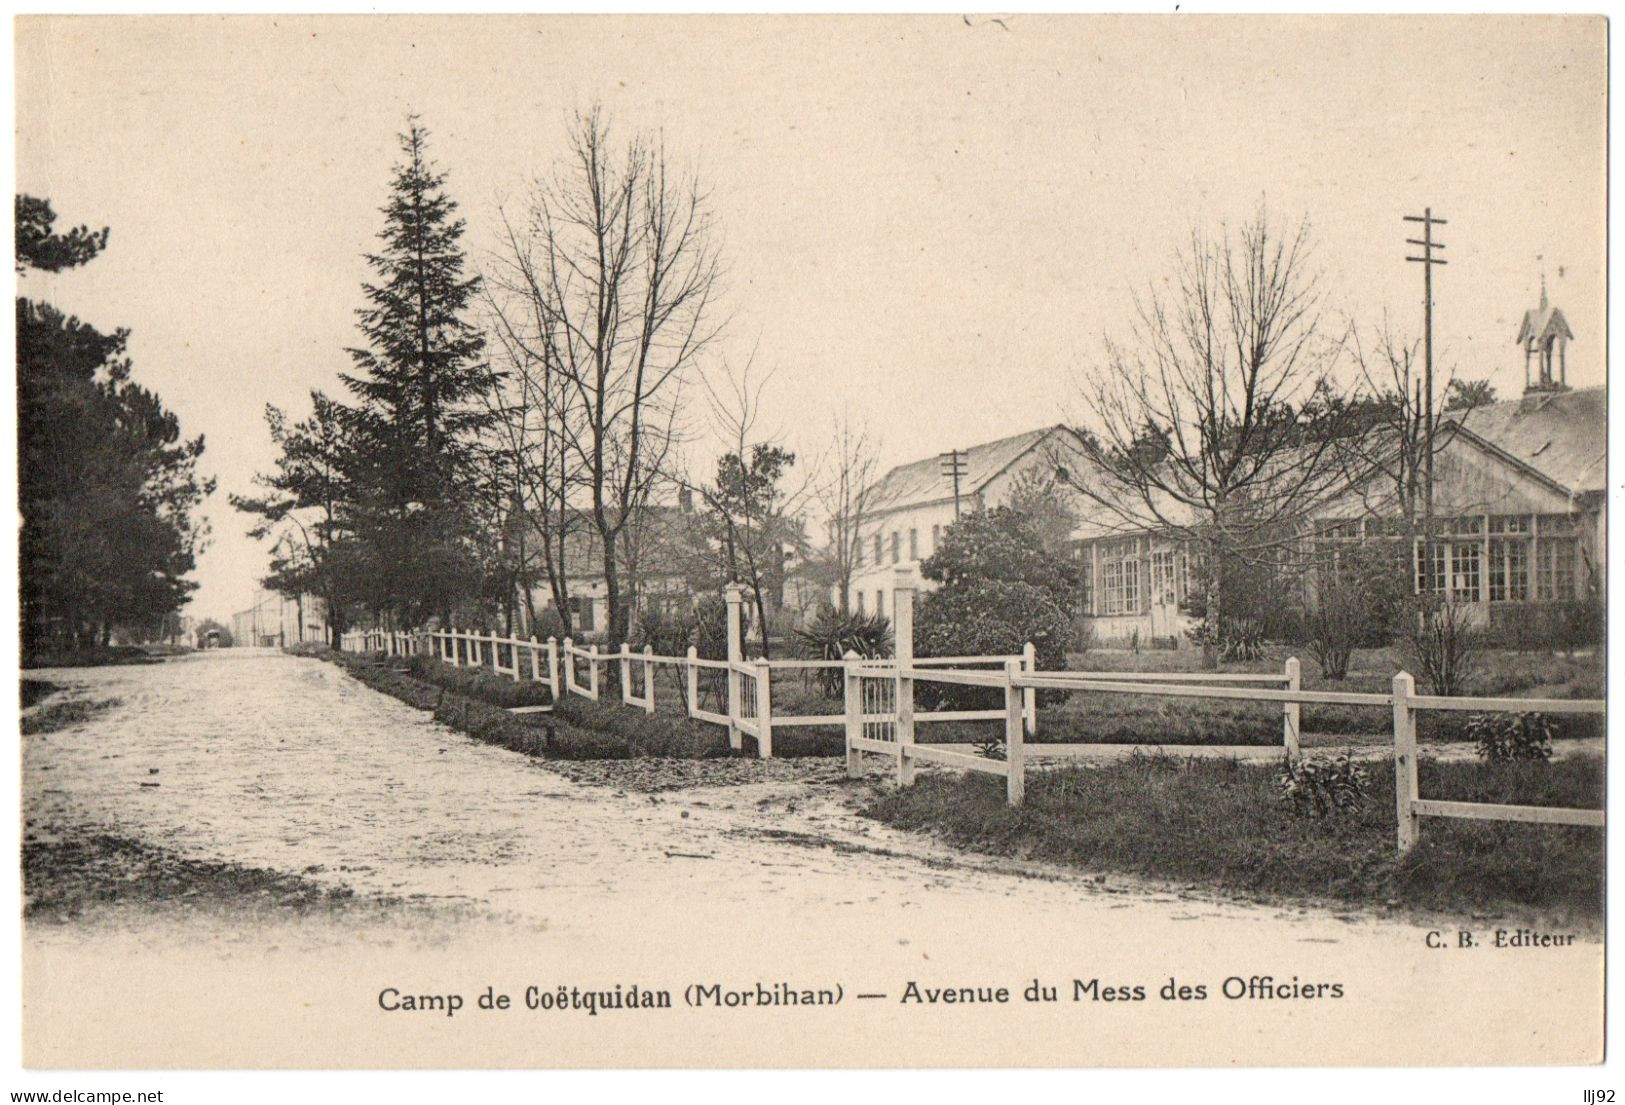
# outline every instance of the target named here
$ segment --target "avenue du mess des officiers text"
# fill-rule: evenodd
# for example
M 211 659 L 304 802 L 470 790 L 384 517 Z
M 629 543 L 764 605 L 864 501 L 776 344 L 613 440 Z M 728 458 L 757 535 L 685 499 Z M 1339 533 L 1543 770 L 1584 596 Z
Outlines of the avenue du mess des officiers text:
M 1172 977 L 1160 984 L 1113 983 L 1096 978 L 1050 982 L 1034 979 L 1024 984 L 956 986 L 924 984 L 913 980 L 889 991 L 848 992 L 841 983 L 831 987 L 803 987 L 784 982 L 756 982 L 737 987 L 715 982 L 691 984 L 679 992 L 636 984 L 584 988 L 576 985 L 528 986 L 513 995 L 488 986 L 469 999 L 460 993 L 417 993 L 394 986 L 378 991 L 377 1007 L 384 1012 L 430 1013 L 452 1018 L 471 1009 L 486 1012 L 570 1012 L 592 1016 L 629 1011 L 674 1009 L 761 1009 L 840 1005 L 844 1002 L 916 1006 L 1041 1004 L 1061 1002 L 1107 1004 L 1150 1002 L 1203 1002 L 1217 998 L 1232 1002 L 1306 1002 L 1344 999 L 1345 985 L 1337 981 L 1233 975 L 1216 984 L 1184 982 Z

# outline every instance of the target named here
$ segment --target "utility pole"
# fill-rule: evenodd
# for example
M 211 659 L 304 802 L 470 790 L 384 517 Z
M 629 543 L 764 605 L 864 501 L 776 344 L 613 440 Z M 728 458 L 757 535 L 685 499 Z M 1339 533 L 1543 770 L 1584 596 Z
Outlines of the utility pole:
M 965 455 L 962 451 L 955 449 L 939 455 L 939 464 L 942 475 L 952 479 L 956 522 L 960 519 L 961 480 L 965 472 Z
M 1423 223 L 1423 239 L 1406 239 L 1408 244 L 1421 247 L 1422 257 L 1407 256 L 1406 261 L 1424 264 L 1424 402 L 1423 407 L 1425 450 L 1424 465 L 1424 501 L 1425 539 L 1431 542 L 1433 536 L 1434 450 L 1435 425 L 1433 408 L 1434 396 L 1433 371 L 1433 307 L 1432 270 L 1434 266 L 1448 263 L 1434 254 L 1445 246 L 1433 238 L 1433 226 L 1447 225 L 1445 219 L 1433 217 L 1429 206 L 1422 216 L 1403 216 L 1404 221 Z

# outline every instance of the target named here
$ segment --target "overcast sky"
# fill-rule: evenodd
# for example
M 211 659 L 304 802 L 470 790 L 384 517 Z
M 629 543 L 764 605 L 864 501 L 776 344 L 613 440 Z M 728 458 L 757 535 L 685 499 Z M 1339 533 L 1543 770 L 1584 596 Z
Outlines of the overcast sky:
M 390 174 L 407 111 L 422 113 L 477 264 L 494 244 L 495 212 L 557 161 L 571 109 L 600 99 L 620 129 L 663 128 L 669 150 L 708 182 L 728 266 L 726 355 L 777 369 L 767 413 L 803 455 L 817 454 L 842 409 L 870 425 L 888 466 L 1080 415 L 1074 376 L 1100 362 L 1102 335 L 1126 333 L 1134 293 L 1168 272 L 1172 251 L 1193 227 L 1245 219 L 1263 200 L 1280 220 L 1311 219 L 1330 309 L 1414 335 L 1421 329 L 1421 266 L 1405 264 L 1406 215 L 1434 207 L 1450 264 L 1436 276 L 1436 331 L 1441 360 L 1511 396 L 1522 390 L 1523 359 L 1513 340 L 1522 311 L 1536 304 L 1542 271 L 1576 335 L 1568 360 L 1572 384 L 1604 380 L 1605 24 L 1601 18 L 1385 18 L 1009 17 L 1001 24 L 947 15 L 906 18 L 258 18 L 22 19 L 18 24 L 17 189 L 50 198 L 63 223 L 112 227 L 110 249 L 85 270 L 21 284 L 105 329 L 129 326 L 135 374 L 209 441 L 203 467 L 221 480 L 192 614 L 224 617 L 249 603 L 266 558 L 224 499 L 274 461 L 262 413 L 269 402 L 303 416 L 310 387 L 338 390 Z

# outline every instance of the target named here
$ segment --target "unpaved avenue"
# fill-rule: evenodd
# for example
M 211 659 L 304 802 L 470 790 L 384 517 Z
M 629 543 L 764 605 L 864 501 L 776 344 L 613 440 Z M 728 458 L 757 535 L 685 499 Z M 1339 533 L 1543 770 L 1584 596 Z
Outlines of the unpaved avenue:
M 1127 882 L 1038 869 L 1020 875 L 851 816 L 866 784 L 840 785 L 835 765 L 774 765 L 763 783 L 648 795 L 578 785 L 519 755 L 477 744 L 319 661 L 242 648 L 154 665 L 37 673 L 80 694 L 122 703 L 73 730 L 24 738 L 23 812 L 36 832 L 90 824 L 191 857 L 276 869 L 358 891 L 464 906 L 442 927 L 275 923 L 247 930 L 155 915 L 149 923 L 31 926 L 25 951 L 26 1036 L 30 1063 L 207 1065 L 725 1063 L 898 1065 L 912 1060 L 895 1048 L 921 1045 L 946 1062 L 1348 1062 L 1582 1060 L 1600 1047 L 1601 946 L 1589 938 L 1562 952 L 1429 951 L 1426 924 L 1217 902 Z M 844 1006 L 840 1021 L 802 1031 L 803 1011 L 755 1011 L 755 1033 L 675 1016 L 649 1022 L 549 1019 L 544 1050 L 534 1013 L 485 1023 L 482 1033 L 378 1011 L 380 987 L 451 989 L 630 982 L 681 988 L 694 979 L 745 985 L 762 978 L 887 993 L 888 1000 Z M 1226 976 L 1339 980 L 1349 996 L 1340 1004 L 1271 1005 L 1217 998 Z M 1010 985 L 1018 1000 L 995 1025 L 976 1010 L 900 1007 L 895 1000 L 911 978 L 925 984 Z M 1067 1000 L 1072 979 L 1150 986 L 1149 1003 L 1118 1009 Z M 1216 997 L 1198 1008 L 1155 999 L 1169 975 L 1207 984 Z M 1022 1007 L 1018 993 L 1034 977 L 1063 984 L 1063 1005 Z M 1485 1001 L 1506 1013 L 1485 1024 Z M 1489 933 L 1493 921 L 1458 919 Z

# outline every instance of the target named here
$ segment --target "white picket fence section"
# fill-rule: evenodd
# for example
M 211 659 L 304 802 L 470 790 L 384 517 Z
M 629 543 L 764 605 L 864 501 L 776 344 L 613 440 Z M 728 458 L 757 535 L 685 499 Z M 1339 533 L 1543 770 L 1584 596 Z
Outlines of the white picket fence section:
M 1021 804 L 1028 760 L 1058 761 L 1095 755 L 1120 745 L 1029 743 L 1036 730 L 1036 697 L 1040 691 L 1230 700 L 1281 705 L 1283 754 L 1299 758 L 1303 704 L 1359 706 L 1392 710 L 1399 850 L 1415 846 L 1423 816 L 1604 827 L 1605 811 L 1423 799 L 1418 782 L 1416 723 L 1422 710 L 1606 715 L 1606 701 L 1417 696 L 1412 676 L 1401 671 L 1388 694 L 1302 690 L 1299 659 L 1288 658 L 1281 673 L 1086 672 L 1037 670 L 1031 643 L 1019 655 L 916 658 L 913 654 L 913 615 L 916 585 L 909 570 L 900 568 L 893 592 L 894 657 L 868 660 L 849 652 L 842 660 L 744 659 L 742 648 L 743 587 L 726 587 L 729 660 L 701 659 L 692 646 L 683 657 L 660 656 L 622 644 L 613 653 L 565 641 L 510 638 L 453 629 L 416 633 L 355 631 L 342 635 L 341 648 L 351 651 L 381 651 L 391 656 L 431 655 L 454 666 L 487 667 L 510 678 L 546 682 L 555 700 L 565 693 L 600 700 L 602 665 L 618 663 L 621 702 L 654 715 L 656 708 L 656 672 L 662 665 L 681 669 L 688 717 L 727 727 L 730 748 L 742 750 L 744 737 L 755 739 L 759 757 L 771 758 L 775 728 L 835 726 L 844 730 L 848 773 L 860 775 L 864 753 L 883 755 L 894 763 L 900 785 L 910 785 L 921 762 L 1004 776 L 1009 803 Z M 774 672 L 840 670 L 844 693 L 839 714 L 775 715 L 773 704 Z M 918 726 L 961 721 L 1001 721 L 1003 759 L 967 750 L 967 745 L 918 742 Z M 917 683 L 980 687 L 1002 692 L 1000 707 L 976 710 L 917 710 Z M 703 706 L 699 676 L 707 670 L 726 673 L 719 711 Z

